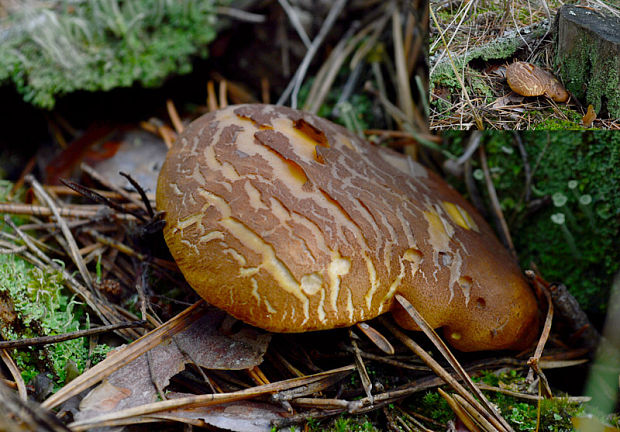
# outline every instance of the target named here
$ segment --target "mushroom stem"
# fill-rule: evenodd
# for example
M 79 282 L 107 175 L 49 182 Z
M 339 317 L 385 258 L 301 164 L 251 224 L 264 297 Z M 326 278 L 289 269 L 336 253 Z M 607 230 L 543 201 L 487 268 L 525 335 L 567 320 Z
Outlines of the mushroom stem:
M 585 195 L 580 196 L 578 200 L 579 205 L 581 209 L 584 213 L 588 219 L 589 224 L 591 229 L 595 231 L 596 227 L 594 217 L 592 212 L 590 208 L 590 205 L 592 201 L 592 197 L 588 194 L 583 194 Z
M 560 226 L 566 241 L 569 246 L 572 254 L 575 259 L 580 259 L 580 254 L 576 246 L 574 238 L 565 223 L 565 215 L 562 213 L 556 213 L 551 216 L 551 221 Z
M 588 194 L 580 195 L 578 191 L 578 180 L 571 180 L 568 182 L 568 186 L 577 200 L 580 208 L 584 213 L 588 219 L 589 224 L 591 229 L 595 231 L 596 227 L 595 220 L 592 212 L 590 208 L 590 205 L 592 201 L 592 197 Z

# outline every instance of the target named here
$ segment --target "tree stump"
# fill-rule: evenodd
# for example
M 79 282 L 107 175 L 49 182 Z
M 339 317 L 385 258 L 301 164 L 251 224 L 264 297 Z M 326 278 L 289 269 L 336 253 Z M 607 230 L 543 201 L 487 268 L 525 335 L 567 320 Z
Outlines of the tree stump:
M 558 39 L 556 63 L 560 69 L 560 75 L 567 89 L 577 98 L 586 105 L 592 104 L 596 112 L 601 116 L 607 115 L 611 118 L 620 118 L 620 19 L 602 14 L 589 8 L 567 5 L 560 7 L 557 18 Z

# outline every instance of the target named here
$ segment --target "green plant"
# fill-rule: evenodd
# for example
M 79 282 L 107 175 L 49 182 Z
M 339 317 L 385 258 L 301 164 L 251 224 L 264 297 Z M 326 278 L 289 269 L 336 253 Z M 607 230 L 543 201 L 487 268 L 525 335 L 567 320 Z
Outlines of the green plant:
M 585 131 L 579 132 L 559 131 L 551 133 L 531 131 L 520 134 L 528 159 L 531 175 L 529 183 L 530 201 L 527 205 L 524 198 L 527 187 L 523 162 L 520 151 L 506 152 L 505 148 L 517 149 L 513 134 L 502 132 L 485 132 L 482 141 L 486 150 L 493 183 L 501 203 L 522 267 L 527 268 L 534 262 L 547 280 L 565 283 L 587 313 L 598 318 L 605 312 L 613 275 L 620 269 L 620 250 L 616 247 L 620 231 L 620 136 L 610 131 Z M 551 218 L 558 210 L 549 199 L 559 192 L 566 199 L 561 208 L 580 258 L 576 259 L 571 245 L 562 229 Z M 461 155 L 465 144 L 464 136 L 454 132 L 445 135 L 449 151 Z M 486 198 L 486 186 L 478 162 L 473 159 L 474 179 L 480 179 L 477 186 Z M 461 192 L 467 192 L 463 182 L 448 178 Z M 531 207 L 532 202 L 549 200 L 551 205 Z M 574 223 L 568 220 L 566 210 L 570 210 L 575 219 Z
M 0 45 L 0 81 L 11 80 L 27 102 L 46 108 L 53 108 L 57 96 L 78 90 L 108 90 L 115 87 L 126 87 L 136 83 L 151 87 L 160 85 L 170 73 L 184 74 L 191 71 L 192 67 L 190 60 L 192 56 L 207 57 L 207 44 L 215 38 L 214 0 L 182 0 L 178 1 L 156 0 L 95 0 L 88 2 L 51 2 L 54 7 L 24 6 L 9 17 L 13 30 L 5 34 Z

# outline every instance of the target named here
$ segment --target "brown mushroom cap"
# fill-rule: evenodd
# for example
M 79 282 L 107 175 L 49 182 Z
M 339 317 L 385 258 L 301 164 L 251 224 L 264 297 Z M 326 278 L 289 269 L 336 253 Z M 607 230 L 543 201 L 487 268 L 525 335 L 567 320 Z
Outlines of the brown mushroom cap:
M 523 348 L 536 335 L 537 305 L 518 267 L 485 222 L 462 197 L 437 176 L 409 158 L 390 150 L 375 148 L 343 128 L 317 116 L 284 107 L 264 105 L 238 105 L 204 115 L 189 126 L 170 151 L 160 173 L 157 191 L 157 208 L 165 212 L 165 238 L 171 252 L 190 285 L 209 302 L 252 325 L 276 332 L 298 332 L 348 326 L 391 310 L 400 324 L 407 328 L 418 329 L 392 298 L 396 292 L 405 296 L 434 328 L 444 326 L 450 343 L 461 350 Z
M 506 67 L 506 79 L 511 89 L 515 92 L 523 96 L 536 96 L 545 95 L 557 102 L 565 102 L 569 96 L 562 84 L 550 73 L 543 69 L 530 63 L 524 62 L 515 62 Z

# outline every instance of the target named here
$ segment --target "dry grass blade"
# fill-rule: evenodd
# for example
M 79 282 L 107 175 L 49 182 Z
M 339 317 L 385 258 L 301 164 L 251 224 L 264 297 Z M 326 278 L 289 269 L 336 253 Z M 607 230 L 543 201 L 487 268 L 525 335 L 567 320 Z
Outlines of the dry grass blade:
M 337 0 L 332 6 L 322 26 L 303 59 L 297 71 L 278 102 L 278 105 L 282 104 L 288 97 L 291 91 L 291 107 L 295 109 L 297 106 L 297 99 L 300 88 L 311 62 L 322 43 L 334 24 L 336 19 L 346 4 L 346 0 Z
M 6 349 L 0 349 L 0 357 L 5 364 L 11 374 L 12 375 L 18 390 L 19 395 L 25 402 L 28 398 L 26 387 L 20 371 L 11 356 L 7 353 Z
M 393 355 L 395 351 L 388 339 L 384 337 L 381 333 L 366 323 L 362 322 L 357 324 L 357 328 L 361 331 L 380 349 L 385 353 L 389 355 Z
M 463 423 L 469 431 L 474 432 L 482 432 L 475 421 L 471 418 L 467 411 L 465 411 L 453 397 L 440 388 L 436 389 L 440 395 L 445 399 L 449 406 L 452 410 Z M 485 428 L 485 431 L 494 431 L 494 428 L 488 429 Z
M 309 49 L 312 43 L 309 38 L 305 30 L 302 25 L 297 12 L 288 2 L 287 0 L 277 0 L 287 15 L 289 19 L 295 30 L 307 49 Z
M 394 51 L 397 76 L 398 97 L 401 108 L 407 117 L 412 123 L 414 116 L 414 109 L 413 96 L 411 91 L 410 82 L 407 72 L 406 57 L 403 44 L 402 26 L 401 25 L 400 14 L 395 10 L 392 14 L 392 28 L 394 44 Z
M 67 243 L 68 249 L 68 253 L 77 267 L 84 281 L 89 289 L 93 290 L 94 284 L 91 276 L 80 253 L 76 242 L 66 222 L 59 212 L 59 208 L 51 197 L 38 181 L 31 175 L 26 176 L 26 181 L 32 186 L 35 193 L 39 198 L 39 199 L 47 204 L 52 212 L 56 220 Z
M 363 359 L 362 359 L 360 350 L 355 339 L 356 337 L 353 332 L 351 327 L 349 329 L 349 335 L 353 351 L 356 367 L 361 379 L 364 390 L 369 400 L 373 403 L 372 388 L 373 386 L 365 366 Z
M 484 173 L 485 181 L 494 213 L 499 223 L 501 229 L 501 233 L 507 247 L 514 258 L 517 259 L 517 255 L 510 233 L 507 223 L 503 215 L 500 204 L 490 173 L 487 161 L 486 153 L 483 145 L 480 145 L 478 149 L 483 172 Z
M 454 62 L 447 42 L 446 41 L 443 33 L 440 33 L 443 42 L 447 53 L 449 57 L 450 64 L 468 103 L 471 109 L 477 126 L 479 130 L 483 130 L 484 126 L 481 118 L 477 110 L 474 106 L 470 98 L 466 87 L 461 76 L 458 71 Z M 432 8 L 430 8 L 430 13 L 436 27 L 440 30 L 440 26 L 434 13 Z
M 378 318 L 386 328 L 387 327 L 400 341 L 422 359 L 433 371 L 442 380 L 453 388 L 456 392 L 460 394 L 474 406 L 480 412 L 500 431 L 513 431 L 510 427 L 506 428 L 495 416 L 494 413 L 488 413 L 484 407 L 448 372 L 432 357 L 425 350 L 398 328 L 386 319 L 382 317 Z M 374 398 L 377 400 L 378 396 Z
M 455 394 L 453 397 L 456 403 L 479 425 L 486 431 L 493 432 L 496 430 L 487 420 L 478 413 L 476 409 L 459 395 Z
M 230 393 L 211 394 L 187 397 L 153 403 L 118 411 L 108 415 L 104 415 L 87 420 L 70 424 L 70 428 L 76 431 L 80 431 L 95 427 L 102 426 L 110 422 L 117 424 L 124 424 L 120 420 L 127 419 L 129 424 L 133 422 L 132 418 L 182 408 L 190 408 L 214 405 L 247 399 L 267 394 L 306 386 L 327 379 L 331 379 L 334 375 L 342 377 L 348 375 L 355 367 L 351 365 L 304 377 L 291 379 L 258 386 Z
M 398 294 L 395 297 L 398 302 L 405 310 L 422 330 L 453 368 L 461 380 L 463 380 L 473 393 L 481 400 L 479 404 L 467 391 L 463 396 L 471 403 L 478 408 L 485 417 L 490 417 L 489 421 L 493 420 L 503 427 L 499 429 L 511 430 L 510 426 L 502 416 L 498 414 L 472 380 L 445 344 L 433 329 L 428 324 L 415 308 L 403 297 Z
M 204 302 L 200 301 L 195 304 L 165 323 L 128 345 L 120 348 L 112 353 L 104 360 L 72 381 L 52 396 L 42 403 L 43 407 L 50 409 L 57 406 L 66 400 L 97 383 L 112 373 L 163 341 L 171 338 L 201 316 L 203 312 L 202 308 Z
M 184 131 L 184 127 L 172 99 L 166 100 L 166 105 L 168 113 L 175 130 L 179 134 Z
M 387 16 L 383 16 L 380 20 L 370 23 L 347 41 L 344 37 L 336 46 L 317 74 L 315 79 L 311 87 L 303 108 L 307 111 L 313 113 L 317 113 L 327 96 L 343 63 L 357 45 L 368 33 L 374 29 L 375 33 L 379 33 L 387 23 Z
M 549 398 L 553 397 L 549 384 L 545 376 L 540 367 L 539 362 L 547 340 L 550 334 L 553 317 L 554 309 L 551 295 L 545 284 L 541 283 L 538 278 L 534 278 L 534 282 L 545 295 L 548 305 L 547 313 L 543 329 L 536 348 L 534 355 L 530 357 L 527 363 L 531 369 L 528 375 L 528 380 L 532 381 L 532 373 L 536 373 L 539 377 L 542 387 L 542 391 L 545 397 Z

